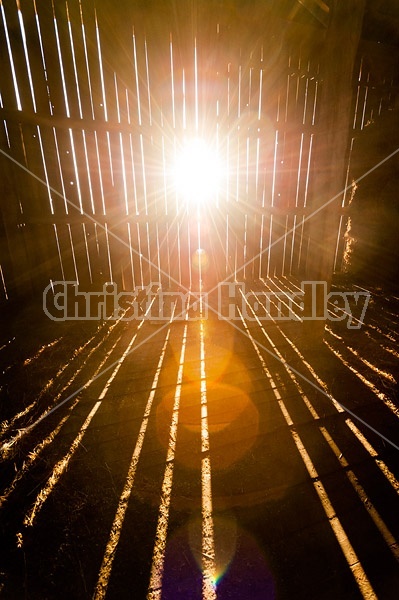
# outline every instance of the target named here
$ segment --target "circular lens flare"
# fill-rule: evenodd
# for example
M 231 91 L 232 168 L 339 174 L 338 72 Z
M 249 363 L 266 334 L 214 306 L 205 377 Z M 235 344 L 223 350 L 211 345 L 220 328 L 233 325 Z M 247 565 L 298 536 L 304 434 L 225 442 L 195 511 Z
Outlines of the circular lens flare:
M 199 248 L 195 252 L 192 256 L 192 266 L 193 270 L 197 273 L 204 273 L 208 270 L 209 264 L 209 256 L 205 249 Z
M 219 159 L 215 151 L 201 138 L 195 138 L 187 142 L 176 162 L 175 175 L 176 187 L 179 194 L 183 197 L 184 201 L 198 205 L 216 198 L 221 178 L 221 171 Z
M 211 461 L 213 470 L 224 470 L 243 459 L 256 442 L 259 430 L 259 413 L 249 396 L 239 388 L 222 383 L 210 383 L 207 389 L 207 396 L 206 400 L 208 409 L 207 429 L 211 442 Z M 201 449 L 200 438 L 203 427 L 200 399 L 201 393 L 199 382 L 186 383 L 182 385 L 180 394 L 179 421 L 179 446 L 176 451 L 175 461 L 191 469 L 198 469 L 201 464 Z M 156 410 L 156 423 L 158 439 L 166 449 L 169 443 L 169 429 L 173 413 L 174 401 L 174 391 L 172 390 L 163 397 Z
M 217 593 L 218 600 L 237 598 L 244 600 L 277 600 L 275 579 L 264 550 L 254 536 L 239 525 L 233 514 L 223 513 L 213 516 L 215 571 L 213 586 Z M 203 524 L 201 518 L 194 517 L 186 523 L 168 538 L 166 547 L 162 588 L 162 600 L 191 600 L 195 598 L 202 598 L 202 582 L 204 570 L 203 537 Z

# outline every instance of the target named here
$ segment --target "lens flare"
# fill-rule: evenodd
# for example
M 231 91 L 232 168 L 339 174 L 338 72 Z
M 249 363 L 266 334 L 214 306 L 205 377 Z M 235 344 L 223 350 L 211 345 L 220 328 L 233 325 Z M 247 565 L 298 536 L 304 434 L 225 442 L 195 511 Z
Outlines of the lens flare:
M 232 513 L 224 513 L 214 515 L 216 571 L 214 584 L 218 600 L 227 600 L 233 598 L 239 598 L 243 600 L 276 600 L 276 589 L 274 577 L 264 551 L 251 533 L 240 527 Z M 201 583 L 203 571 L 202 540 L 201 518 L 194 517 L 171 536 L 168 541 L 166 550 L 162 594 L 163 600 L 188 600 L 202 597 Z
M 197 273 L 205 274 L 209 267 L 209 256 L 205 249 L 199 248 L 193 253 L 192 258 L 192 269 Z
M 225 384 L 213 382 L 209 384 L 207 392 L 208 418 L 208 424 L 210 436 L 212 470 L 226 469 L 244 457 L 256 441 L 259 429 L 259 414 L 253 402 L 242 389 Z M 185 466 L 194 469 L 199 468 L 201 457 L 201 449 L 199 441 L 201 429 L 200 388 L 199 383 L 187 383 L 182 386 L 179 414 L 179 446 L 176 453 L 176 460 Z M 168 427 L 173 411 L 173 393 L 168 393 L 162 400 L 158 406 L 156 416 L 158 438 L 164 447 L 168 445 Z

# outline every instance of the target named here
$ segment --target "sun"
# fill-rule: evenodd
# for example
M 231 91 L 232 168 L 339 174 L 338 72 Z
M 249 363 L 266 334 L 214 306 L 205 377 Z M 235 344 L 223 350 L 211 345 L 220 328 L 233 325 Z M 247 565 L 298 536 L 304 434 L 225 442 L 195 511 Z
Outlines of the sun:
M 200 205 L 211 201 L 216 200 L 221 180 L 221 171 L 220 162 L 216 151 L 201 138 L 194 138 L 186 143 L 176 161 L 175 172 L 175 178 L 176 188 L 183 201 L 190 205 Z

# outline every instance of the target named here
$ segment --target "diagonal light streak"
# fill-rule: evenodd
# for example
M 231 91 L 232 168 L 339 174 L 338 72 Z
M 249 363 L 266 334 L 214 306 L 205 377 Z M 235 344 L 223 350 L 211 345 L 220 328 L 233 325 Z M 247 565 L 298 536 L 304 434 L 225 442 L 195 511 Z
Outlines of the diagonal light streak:
M 173 482 L 175 454 L 176 448 L 182 387 L 183 385 L 183 373 L 187 341 L 188 319 L 188 311 L 186 314 L 186 321 L 183 334 L 179 363 L 172 415 L 169 433 L 169 440 L 166 458 L 166 463 L 163 481 L 156 533 L 155 538 L 147 600 L 161 600 L 162 590 L 162 582 L 164 570 L 164 565 L 166 549 L 166 541 L 169 523 L 169 515 Z
M 160 374 L 169 340 L 171 330 L 169 326 L 160 356 L 145 409 L 143 418 L 134 450 L 123 490 L 121 494 L 102 562 L 96 587 L 93 596 L 93 600 L 100 600 L 104 598 L 106 594 L 117 547 L 119 542 L 125 517 L 133 487 L 138 463 L 141 453 L 153 403 L 158 384 Z M 170 322 L 172 322 L 173 318 L 173 313 Z
M 399 545 L 392 533 L 370 500 L 366 492 L 359 482 L 353 470 L 349 468 L 349 463 L 344 456 L 343 453 L 332 438 L 326 428 L 322 426 L 319 429 L 342 467 L 346 476 L 359 497 L 362 503 L 367 510 L 371 518 L 383 537 L 385 542 L 395 558 L 399 563 Z
M 329 522 L 343 553 L 364 600 L 378 600 L 378 598 L 348 537 L 330 500 L 326 490 L 320 479 L 320 477 L 298 433 L 292 428 L 291 433 L 296 446 L 306 467 L 314 488 L 318 496 Z
M 348 427 L 374 460 L 377 466 L 395 490 L 397 493 L 399 490 L 399 482 L 383 461 L 378 457 L 378 453 L 371 445 L 355 425 L 352 420 L 348 418 L 344 421 Z M 316 380 L 321 389 L 315 388 L 319 391 L 324 392 L 331 401 L 338 413 L 346 412 L 341 404 L 333 397 L 328 395 L 327 386 L 320 378 L 295 345 L 283 332 L 278 326 L 276 322 L 274 323 L 281 334 L 297 354 Z M 298 390 L 304 403 L 315 420 L 319 420 L 320 417 L 308 398 L 289 367 L 288 363 L 284 363 L 283 358 L 258 320 L 258 324 L 264 335 L 269 342 L 275 349 L 279 359 L 282 363 Z M 252 337 L 245 322 L 241 317 L 248 337 L 254 345 Z M 281 399 L 277 389 L 274 392 L 280 404 Z M 263 347 L 257 341 L 258 347 Z M 259 350 L 257 350 L 258 357 L 260 355 Z M 253 314 L 255 312 L 251 309 Z
M 82 391 L 86 389 L 93 382 L 101 377 L 111 369 L 115 367 L 122 359 L 120 358 L 102 370 L 97 370 L 95 374 L 83 385 L 81 386 L 73 393 L 49 410 L 43 414 L 35 421 L 26 427 L 19 430 L 17 435 L 12 439 L 12 443 L 14 443 L 22 436 L 29 432 L 41 422 Z M 159 332 L 159 329 L 137 345 L 139 347 L 147 342 Z M 98 348 L 104 341 L 104 339 L 90 351 L 90 354 Z M 155 300 L 155 296 L 146 312 L 146 316 Z M 138 327 L 137 331 L 141 328 L 144 322 L 144 317 Z M 120 320 L 111 327 L 114 328 Z M 106 337 L 110 334 L 111 328 L 110 329 Z M 134 351 L 132 349 L 129 354 Z
M 101 405 L 103 400 L 108 392 L 110 385 L 115 378 L 125 360 L 130 354 L 138 335 L 144 321 L 141 321 L 137 329 L 119 360 L 114 363 L 114 368 L 110 376 L 102 390 L 95 404 L 86 418 L 65 456 L 58 461 L 54 467 L 51 474 L 46 483 L 37 496 L 35 501 L 25 516 L 23 522 L 24 526 L 32 526 L 38 514 L 41 510 L 44 504 L 63 475 L 67 470 L 70 463 L 74 455 L 80 446 L 83 438 L 93 419 Z M 107 359 L 109 354 L 117 344 L 119 340 L 117 340 L 114 345 L 104 358 L 104 362 Z M 94 378 L 91 378 L 85 385 L 86 388 L 93 382 Z
M 0 451 L 2 458 L 7 458 L 8 454 L 15 443 L 20 441 L 33 427 L 37 425 L 49 415 L 54 410 L 50 409 L 46 411 L 31 424 L 32 425 L 22 429 L 19 429 L 15 435 L 1 442 Z M 57 401 L 81 373 L 90 357 L 104 344 L 115 326 L 110 328 L 106 334 L 87 354 L 82 362 L 81 366 L 76 370 L 68 381 L 57 393 L 53 400 L 53 401 Z M 42 390 L 37 398 L 37 401 L 42 397 L 43 393 L 48 391 L 65 369 L 69 366 L 70 362 L 68 362 L 59 371 L 56 375 Z M 111 354 L 114 346 L 108 351 L 104 360 L 102 360 L 94 375 L 96 375 L 101 369 L 105 363 L 107 358 Z M 57 408 L 61 407 L 65 402 L 63 399 L 59 404 L 55 404 Z M 83 389 L 89 386 L 93 378 L 91 378 L 85 385 Z M 94 336 L 82 347 L 86 347 L 94 338 Z M 36 407 L 36 401 L 31 406 Z M 119 340 L 121 336 L 117 339 Z
M 267 367 L 266 363 L 259 350 L 256 342 L 248 329 L 248 336 L 252 344 L 260 362 L 264 373 L 271 385 L 279 406 L 290 432 L 292 438 L 304 464 L 326 516 L 344 556 L 362 595 L 365 600 L 378 599 L 356 553 L 343 527 L 313 462 L 303 443 L 301 438 L 296 429 L 291 416 L 282 398 L 277 389 L 276 383 Z M 241 311 L 239 311 L 244 327 L 247 327 Z M 392 537 L 388 537 L 389 541 L 396 542 Z
M 43 451 L 52 443 L 67 421 L 80 399 L 76 397 L 69 407 L 67 413 L 60 421 L 56 427 L 29 452 L 22 465 L 16 473 L 13 479 L 7 487 L 2 493 L 0 497 L 0 508 L 2 508 L 8 500 L 10 495 L 14 492 L 18 484 L 36 461 L 40 458 Z
M 256 340 L 256 345 L 281 363 L 286 368 L 306 382 L 329 399 L 335 406 L 337 405 L 346 412 L 351 415 L 354 419 L 359 421 L 369 429 L 378 435 L 382 439 L 399 451 L 399 446 L 397 445 L 373 427 L 331 395 L 324 389 L 320 385 L 315 383 L 310 379 L 304 375 L 294 367 L 291 366 L 284 358 L 257 341 Z M 248 337 L 248 332 L 242 332 L 241 328 L 229 321 L 231 325 Z M 257 321 L 258 319 L 254 312 L 254 314 Z M 248 305 L 251 310 L 253 309 Z

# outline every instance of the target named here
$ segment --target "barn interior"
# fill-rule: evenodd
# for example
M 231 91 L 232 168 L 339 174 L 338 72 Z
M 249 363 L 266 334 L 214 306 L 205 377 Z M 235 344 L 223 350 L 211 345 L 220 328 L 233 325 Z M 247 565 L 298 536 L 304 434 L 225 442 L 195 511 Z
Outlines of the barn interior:
M 399 7 L 396 0 L 71 0 L 0 0 L 0 535 L 0 597 L 11 600 L 116 599 L 181 600 L 337 600 L 396 599 L 399 582 L 399 244 Z

